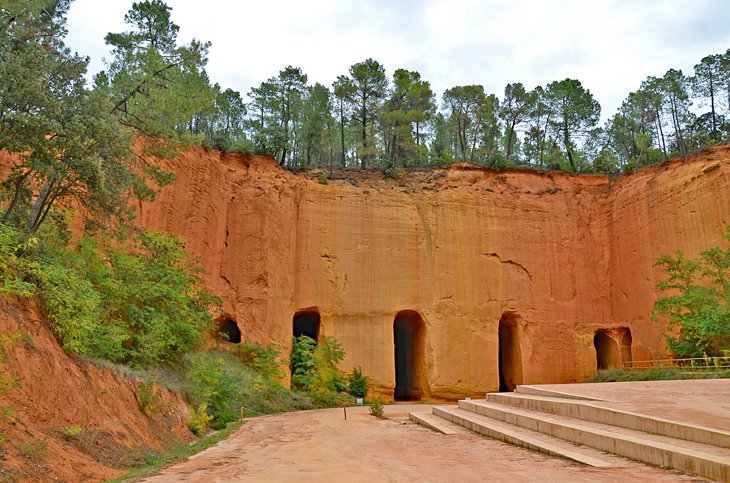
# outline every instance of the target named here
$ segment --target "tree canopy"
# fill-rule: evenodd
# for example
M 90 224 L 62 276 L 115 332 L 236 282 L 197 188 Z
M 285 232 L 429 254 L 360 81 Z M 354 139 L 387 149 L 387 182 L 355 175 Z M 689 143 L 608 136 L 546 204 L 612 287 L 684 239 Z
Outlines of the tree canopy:
M 103 71 L 95 74 L 93 86 L 88 86 L 85 77 L 88 60 L 68 50 L 63 43 L 69 0 L 32 0 L 7 3 L 0 11 L 2 23 L 0 37 L 0 147 L 23 158 L 3 182 L 4 221 L 23 225 L 27 231 L 37 230 L 54 205 L 75 205 L 99 217 L 124 217 L 130 193 L 143 198 L 154 195 L 147 181 L 165 185 L 172 178 L 160 169 L 158 159 L 173 155 L 183 146 L 194 143 L 227 151 L 244 151 L 273 156 L 281 166 L 294 169 L 313 166 L 380 167 L 431 166 L 460 160 L 497 168 L 508 166 L 559 169 L 571 172 L 615 173 L 685 155 L 730 139 L 730 50 L 700 58 L 690 76 L 675 68 L 646 78 L 603 125 L 598 125 L 602 109 L 591 91 L 578 80 L 570 78 L 528 87 L 519 82 L 508 84 L 501 93 L 489 93 L 481 83 L 448 87 L 439 99 L 418 71 L 397 67 L 389 78 L 385 66 L 372 57 L 353 64 L 330 85 L 312 84 L 303 69 L 290 64 L 245 94 L 211 83 L 205 71 L 209 44 L 196 39 L 181 45 L 170 7 L 161 0 L 136 1 L 124 19 L 130 29 L 105 36 L 112 53 Z
M 696 259 L 688 258 L 680 251 L 673 256 L 665 254 L 658 259 L 655 265 L 661 266 L 666 276 L 657 286 L 663 294 L 655 301 L 653 316 L 656 319 L 664 317 L 668 320 L 671 332 L 667 336 L 667 346 L 675 354 L 680 357 L 730 356 L 730 226 L 725 236 L 727 243 L 726 248 L 713 248 L 703 251 Z
M 145 184 L 146 176 L 163 185 L 172 178 L 160 169 L 159 159 L 174 155 L 180 147 L 196 141 L 186 127 L 193 114 L 213 103 L 214 91 L 209 84 L 204 69 L 207 44 L 195 41 L 186 46 L 176 45 L 177 27 L 170 19 L 170 9 L 159 0 L 134 3 L 125 20 L 133 27 L 129 32 L 107 35 L 106 40 L 113 50 L 107 69 L 96 75 L 94 85 L 89 88 L 85 78 L 88 60 L 64 47 L 65 18 L 70 2 L 66 0 L 35 0 L 30 2 L 14 2 L 0 10 L 0 119 L 0 147 L 18 155 L 19 160 L 2 184 L 5 203 L 2 221 L 22 226 L 26 232 L 36 232 L 55 206 L 72 206 L 84 210 L 90 219 L 128 218 L 129 196 L 150 197 L 154 192 Z

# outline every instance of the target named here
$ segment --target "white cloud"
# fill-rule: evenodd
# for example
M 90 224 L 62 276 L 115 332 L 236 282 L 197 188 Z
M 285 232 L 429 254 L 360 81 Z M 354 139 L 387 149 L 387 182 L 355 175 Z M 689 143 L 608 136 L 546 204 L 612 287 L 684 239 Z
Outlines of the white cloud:
M 212 80 L 245 93 L 288 65 L 300 66 L 312 82 L 330 85 L 338 75 L 347 73 L 349 66 L 370 56 L 384 64 L 389 74 L 399 67 L 418 70 L 438 94 L 458 84 L 483 84 L 486 90 L 501 96 L 505 84 L 518 81 L 531 88 L 568 77 L 579 79 L 603 105 L 603 118 L 609 117 L 631 90 L 635 90 L 648 75 L 661 76 L 669 67 L 682 68 L 687 74 L 703 56 L 730 48 L 730 32 L 725 22 L 730 16 L 730 2 L 719 0 L 651 0 L 630 2 L 617 0 L 569 1 L 466 0 L 392 1 L 321 0 L 252 2 L 168 0 L 183 41 L 195 38 L 212 41 L 208 73 Z M 122 20 L 132 0 L 76 0 L 70 9 L 68 46 L 92 58 L 92 72 L 102 69 L 101 56 L 108 55 L 102 40 L 106 32 L 127 30 Z

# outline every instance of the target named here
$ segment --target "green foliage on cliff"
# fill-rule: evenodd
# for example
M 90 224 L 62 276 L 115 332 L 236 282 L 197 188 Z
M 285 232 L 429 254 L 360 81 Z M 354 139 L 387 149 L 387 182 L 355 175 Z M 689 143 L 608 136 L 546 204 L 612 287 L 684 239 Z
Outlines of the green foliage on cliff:
M 181 381 L 180 388 L 190 403 L 196 406 L 206 404 L 208 413 L 211 417 L 211 427 L 219 430 L 229 422 L 238 420 L 241 415 L 247 417 L 270 413 L 317 407 L 308 395 L 287 390 L 277 380 L 273 379 L 267 374 L 256 370 L 251 363 L 244 363 L 234 353 L 222 350 L 204 350 L 187 354 L 180 365 L 173 366 L 173 370 L 178 373 Z
M 344 357 L 345 353 L 340 342 L 334 338 L 326 336 L 319 344 L 309 337 L 303 335 L 293 339 L 293 344 L 291 361 L 292 377 L 292 387 L 306 391 L 321 399 L 327 399 L 335 394 L 346 390 L 347 386 L 346 374 L 337 367 Z
M 93 87 L 88 86 L 85 75 L 89 60 L 69 50 L 64 44 L 69 0 L 32 0 L 24 2 L 4 2 L 0 7 L 0 148 L 17 155 L 17 161 L 0 183 L 1 221 L 34 233 L 45 223 L 55 207 L 81 207 L 89 218 L 107 224 L 111 220 L 128 220 L 131 197 L 149 198 L 155 194 L 145 181 L 150 178 L 160 185 L 171 182 L 172 176 L 161 169 L 160 158 L 174 156 L 178 148 L 203 139 L 183 128 L 196 112 L 213 105 L 215 90 L 209 85 L 205 69 L 208 44 L 193 40 L 188 46 L 177 43 L 178 26 L 170 21 L 170 9 L 160 0 L 137 1 L 125 18 L 132 30 L 121 33 L 111 33 L 105 38 L 113 50 L 106 70 L 96 75 Z
M 656 286 L 664 293 L 654 304 L 653 318 L 667 317 L 672 333 L 667 335 L 667 347 L 679 357 L 730 356 L 730 226 L 724 238 L 729 242 L 725 249 L 713 248 L 704 251 L 695 259 L 686 258 L 680 250 L 674 256 L 662 255 L 655 264 L 662 267 L 667 278 Z
M 15 228 L 0 223 L 0 252 L 4 255 L 0 264 L 0 293 L 7 296 L 35 294 L 54 331 L 65 348 L 79 355 L 144 366 L 178 358 L 185 352 L 194 349 L 201 341 L 201 331 L 210 321 L 209 308 L 218 303 L 218 299 L 202 289 L 199 270 L 184 250 L 182 240 L 171 235 L 142 231 L 132 239 L 117 241 L 102 234 L 89 235 L 73 238 L 61 222 L 46 225 L 39 235 L 41 239 L 24 239 Z
M 353 369 L 353 373 L 350 375 L 349 380 L 348 391 L 353 397 L 362 398 L 366 396 L 368 389 L 368 378 L 362 374 L 362 369 L 359 367 Z

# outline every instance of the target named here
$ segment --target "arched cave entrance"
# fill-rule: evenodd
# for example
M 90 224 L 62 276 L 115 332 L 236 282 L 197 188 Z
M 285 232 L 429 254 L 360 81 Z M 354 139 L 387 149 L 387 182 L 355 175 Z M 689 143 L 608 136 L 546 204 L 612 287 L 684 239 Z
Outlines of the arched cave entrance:
M 499 351 L 498 361 L 499 379 L 499 392 L 514 391 L 517 385 L 522 384 L 522 358 L 519 333 L 519 319 L 517 315 L 506 313 L 500 318 L 498 329 Z
M 241 332 L 237 324 L 233 319 L 229 317 L 225 317 L 219 322 L 218 331 L 219 334 L 223 334 L 226 335 L 222 339 L 232 343 L 237 344 L 241 342 Z
M 596 351 L 597 369 L 601 370 L 621 366 L 623 363 L 632 362 L 632 357 L 631 351 L 632 347 L 632 337 L 630 329 L 625 327 L 610 329 L 601 329 L 596 331 L 594 337 L 594 347 Z
M 319 342 L 320 328 L 320 313 L 315 309 L 301 311 L 296 313 L 293 318 L 293 334 L 294 338 L 304 335 L 312 338 L 315 342 Z
M 395 365 L 395 379 L 394 400 L 419 400 L 423 397 L 425 384 L 425 329 L 422 317 L 415 311 L 408 310 L 399 312 L 394 319 L 393 330 Z

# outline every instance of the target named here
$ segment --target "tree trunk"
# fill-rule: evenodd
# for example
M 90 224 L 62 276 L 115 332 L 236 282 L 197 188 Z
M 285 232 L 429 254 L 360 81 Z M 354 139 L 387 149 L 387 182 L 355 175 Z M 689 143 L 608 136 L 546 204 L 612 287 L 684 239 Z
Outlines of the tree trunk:
M 509 131 L 508 130 L 507 149 L 506 158 L 511 160 L 512 140 L 513 135 L 514 131 L 514 128 L 516 124 L 516 118 L 513 118 Z
M 564 144 L 569 161 L 571 167 L 573 172 L 577 172 L 577 168 L 573 156 L 572 149 L 569 136 L 569 131 L 568 127 L 567 122 L 564 122 L 563 131 L 563 138 Z
M 56 176 L 54 172 L 48 179 L 41 189 L 38 196 L 26 220 L 25 226 L 26 232 L 33 232 L 37 227 L 37 223 L 55 182 Z
M 711 102 L 711 108 L 712 130 L 713 140 L 717 139 L 717 135 L 716 116 L 715 111 L 714 92 L 714 88 L 712 80 L 712 76 L 709 77 L 709 82 Z
M 344 133 L 344 112 L 343 100 L 340 101 L 340 129 L 341 151 L 341 163 L 343 168 L 347 167 L 346 166 L 345 146 Z
M 666 148 L 666 144 L 663 132 L 661 118 L 658 110 L 657 112 L 656 123 L 661 141 L 661 146 L 663 153 L 665 164 L 668 160 L 668 156 Z
M 361 110 L 362 108 L 362 115 L 361 119 L 362 125 L 362 145 L 361 168 L 366 170 L 367 164 L 367 137 L 366 128 L 367 124 L 366 103 L 366 95 L 363 93 Z
M 2 221 L 3 223 L 7 223 L 9 221 L 13 211 L 15 210 L 17 204 L 21 197 L 22 187 L 23 183 L 30 173 L 30 170 L 23 175 L 17 178 L 14 183 L 14 191 L 13 196 L 10 203 L 3 216 Z
M 678 108 L 676 98 L 672 97 L 670 100 L 670 104 L 673 124 L 674 125 L 675 135 L 677 139 L 677 145 L 679 149 L 681 157 L 685 157 L 687 153 L 685 147 L 680 124 L 678 116 Z

